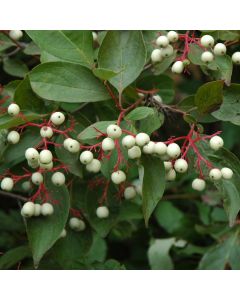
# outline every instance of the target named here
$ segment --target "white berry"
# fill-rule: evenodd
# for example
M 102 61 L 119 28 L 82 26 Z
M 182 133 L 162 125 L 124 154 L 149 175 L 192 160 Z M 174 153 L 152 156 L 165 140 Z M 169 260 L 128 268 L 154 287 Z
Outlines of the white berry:
M 222 177 L 225 179 L 231 179 L 233 175 L 233 171 L 229 168 L 225 167 L 221 169 Z
M 161 96 L 156 94 L 156 95 L 153 96 L 153 99 L 157 102 L 161 104 L 163 103 L 163 101 L 161 97 Z
M 176 158 L 180 155 L 181 151 L 181 150 L 178 144 L 174 143 L 170 143 L 167 147 L 167 154 L 168 154 L 170 158 Z
M 21 210 L 21 215 L 26 218 L 29 218 L 33 216 L 35 211 L 35 206 L 33 202 L 27 201 L 29 202 L 26 202 L 23 206 Z
M 108 137 L 104 139 L 103 138 L 102 145 L 102 150 L 105 151 L 110 151 L 114 149 L 115 147 L 115 145 L 114 140 Z
M 202 62 L 206 63 L 210 63 L 211 62 L 214 60 L 214 54 L 213 56 L 212 52 L 208 51 L 204 51 L 201 56 L 201 58 Z
M 133 199 L 136 195 L 136 191 L 134 187 L 130 186 L 128 187 L 124 190 L 124 197 L 126 200 L 131 199 Z
M 184 159 L 180 159 L 182 158 L 178 159 L 177 159 L 174 164 L 174 168 L 177 172 L 181 173 L 185 173 L 186 172 L 188 168 L 188 164 L 186 160 Z
M 193 189 L 198 191 L 202 191 L 204 190 L 206 186 L 206 182 L 202 179 L 197 178 L 193 180 L 192 183 L 192 187 Z
M 169 41 L 167 37 L 167 36 L 162 35 L 164 36 L 159 36 L 156 41 L 156 44 L 160 47 L 165 48 L 169 45 Z
M 61 186 L 65 184 L 65 175 L 61 172 L 56 172 L 52 175 L 51 179 L 52 183 L 57 186 Z
M 50 164 L 48 163 L 52 162 L 53 157 L 51 151 L 46 149 L 45 149 L 41 151 L 39 157 L 40 163 L 46 164 Z
M 7 141 L 12 144 L 17 144 L 19 142 L 20 138 L 20 134 L 16 131 L 10 131 L 7 136 Z
M 108 126 L 106 131 L 108 136 L 109 137 L 115 139 L 119 138 L 122 134 L 122 130 L 118 125 L 112 124 Z
M 101 162 L 97 159 L 93 159 L 90 163 L 86 165 L 86 170 L 93 173 L 98 173 L 100 171 L 101 167 Z
M 51 138 L 53 135 L 53 131 L 51 127 L 47 126 L 43 126 L 40 130 L 40 133 L 41 137 L 46 138 Z
M 114 171 L 111 175 L 111 178 L 112 182 L 118 185 L 119 184 L 120 184 L 126 180 L 126 175 L 123 171 L 119 170 L 115 172 Z
M 139 146 L 133 146 L 132 148 L 128 149 L 128 156 L 130 159 L 134 159 L 142 157 L 141 156 L 141 150 Z
M 33 168 L 34 169 L 38 168 L 40 164 L 39 161 L 40 160 L 36 160 L 32 161 L 30 160 L 28 161 L 27 162 L 29 167 Z
M 53 206 L 51 205 L 53 204 L 48 203 L 44 203 L 43 205 L 42 203 L 41 210 L 41 214 L 44 216 L 48 216 L 53 214 L 54 210 Z
M 169 170 L 166 174 L 166 180 L 170 181 L 174 181 L 176 178 L 176 171 L 173 169 Z
M 169 41 L 169 42 L 173 43 L 177 41 L 179 36 L 178 37 L 178 33 L 174 31 L 170 31 L 167 33 L 167 37 Z
M 170 171 L 172 168 L 172 163 L 169 161 L 164 161 L 164 165 L 165 171 Z
M 93 153 L 91 151 L 85 150 L 87 151 L 83 151 L 80 156 L 80 162 L 85 165 L 86 165 L 92 162 L 93 158 Z
M 50 118 L 51 122 L 55 125 L 60 125 L 64 123 L 65 119 L 65 117 L 63 113 L 61 112 L 54 112 L 51 116 Z
M 154 49 L 151 54 L 151 61 L 154 63 L 161 62 L 163 60 L 162 53 L 161 49 Z
M 211 138 L 209 142 L 210 148 L 214 150 L 219 150 L 222 146 L 223 148 L 224 143 L 223 139 L 219 136 L 215 136 Z
M 138 195 L 142 196 L 142 185 L 140 179 L 135 179 L 132 183 L 132 184 L 135 188 Z
M 2 179 L 1 184 L 1 189 L 5 191 L 11 191 L 13 189 L 14 183 L 13 179 L 9 177 L 6 177 Z
M 9 115 L 14 116 L 18 115 L 20 112 L 20 108 L 17 104 L 13 103 L 9 105 L 7 110 Z
M 209 173 L 209 177 L 214 181 L 217 181 L 221 179 L 222 175 L 221 171 L 219 169 L 215 168 L 214 168 L 212 169 L 211 169 Z
M 162 56 L 166 58 L 167 57 L 171 56 L 173 54 L 174 50 L 172 46 L 170 45 L 169 44 L 166 48 L 162 48 Z
M 135 138 L 136 142 L 137 145 L 141 147 L 142 147 L 150 142 L 150 138 L 148 134 L 144 133 L 138 133 Z
M 70 217 L 69 223 L 69 227 L 73 230 L 78 232 L 80 231 L 84 231 L 86 227 L 86 225 L 84 221 L 78 218 L 74 217 L 72 217 L 71 219 Z
M 202 46 L 206 48 L 210 48 L 214 46 L 214 38 L 210 35 L 205 35 L 201 37 L 200 42 Z
M 96 213 L 97 217 L 101 219 L 103 218 L 107 218 L 109 215 L 109 209 L 105 206 L 101 206 L 96 209 Z
M 32 174 L 31 178 L 32 182 L 36 185 L 40 185 L 43 181 L 43 176 L 40 172 L 36 172 Z
M 34 148 L 28 148 L 25 152 L 25 158 L 29 161 L 38 161 L 39 157 L 39 152 Z
M 97 42 L 98 38 L 98 34 L 97 33 L 93 31 L 92 33 L 93 41 L 96 42 Z
M 53 162 L 51 162 L 47 164 L 41 163 L 40 164 L 40 168 L 43 170 L 51 170 L 53 167 Z
M 67 150 L 71 153 L 76 153 L 80 151 L 80 144 L 77 140 L 71 139 L 70 139 L 67 144 Z
M 132 148 L 135 144 L 135 137 L 134 137 L 130 135 L 126 135 L 122 140 L 122 145 L 128 149 Z
M 159 155 L 163 155 L 166 154 L 167 150 L 167 145 L 165 143 L 161 142 L 157 142 L 156 144 L 155 142 L 154 149 L 154 153 Z
M 143 152 L 146 154 L 152 154 L 154 153 L 155 143 L 152 141 L 150 141 L 147 145 L 143 146 Z
M 240 52 L 239 51 L 234 53 L 233 52 L 232 59 L 233 63 L 238 64 L 239 66 L 240 62 Z
M 213 51 L 216 56 L 221 56 L 226 54 L 227 49 L 225 45 L 226 44 L 221 43 L 217 43 L 214 47 Z
M 180 74 L 183 72 L 184 68 L 184 63 L 181 61 L 176 61 L 172 66 L 171 70 L 173 73 Z
M 35 217 L 40 216 L 41 212 L 41 205 L 36 203 L 35 205 L 34 203 L 34 216 L 37 216 Z
M 23 34 L 24 33 L 20 30 L 10 30 L 9 35 L 10 38 L 16 41 L 22 38 Z

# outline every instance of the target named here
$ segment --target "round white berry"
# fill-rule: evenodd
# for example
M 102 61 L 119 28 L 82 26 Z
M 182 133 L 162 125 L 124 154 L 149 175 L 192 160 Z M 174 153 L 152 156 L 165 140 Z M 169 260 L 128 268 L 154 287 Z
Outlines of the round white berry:
M 214 168 L 212 169 L 211 169 L 209 173 L 209 177 L 214 181 L 217 181 L 221 179 L 222 175 L 221 171 L 219 169 L 215 168 Z
M 7 110 L 9 115 L 14 116 L 18 115 L 20 111 L 20 108 L 17 104 L 13 103 L 9 105 Z
M 19 142 L 20 138 L 20 134 L 16 131 L 10 131 L 7 136 L 7 141 L 12 144 L 17 144 Z
M 35 205 L 34 203 L 34 216 L 37 216 L 35 217 L 40 216 L 41 212 L 41 205 L 36 203 Z
M 157 102 L 161 104 L 163 103 L 163 101 L 161 97 L 161 96 L 156 94 L 156 95 L 153 96 L 153 99 Z
M 64 123 L 65 119 L 65 115 L 61 112 L 54 112 L 51 116 L 50 118 L 51 122 L 55 125 L 60 125 Z
M 164 165 L 165 171 L 170 171 L 172 168 L 172 163 L 169 161 L 164 161 Z
M 85 165 L 86 165 L 92 162 L 93 158 L 93 153 L 91 151 L 85 150 L 87 151 L 83 151 L 80 156 L 80 162 Z
M 131 159 L 136 159 L 141 157 L 141 151 L 140 147 L 136 146 L 131 147 L 133 148 L 128 149 L 128 157 Z
M 52 183 L 57 186 L 61 186 L 65 184 L 65 175 L 61 172 L 56 172 L 52 175 L 51 179 Z
M 167 37 L 169 41 L 169 42 L 173 43 L 177 41 L 179 36 L 178 37 L 178 33 L 174 31 L 170 31 L 167 33 Z
M 40 168 L 43 170 L 51 170 L 53 167 L 53 162 L 51 162 L 47 164 L 41 163 L 40 164 Z
M 173 169 L 169 170 L 166 174 L 166 180 L 170 181 L 174 181 L 176 178 L 176 171 Z
M 192 187 L 193 189 L 198 191 L 202 191 L 204 190 L 206 186 L 206 182 L 202 179 L 197 178 L 193 180 L 192 183 Z
M 173 54 L 174 50 L 172 46 L 170 45 L 169 44 L 166 48 L 162 48 L 162 56 L 166 58 L 167 57 L 171 56 Z
M 45 149 L 41 151 L 39 157 L 40 163 L 46 164 L 50 164 L 48 163 L 52 162 L 53 157 L 51 151 L 46 149 Z
M 111 175 L 111 178 L 112 182 L 116 184 L 120 184 L 126 180 L 126 175 L 123 171 L 119 170 L 115 172 L 114 171 Z
M 152 154 L 154 153 L 155 143 L 152 141 L 149 142 L 149 143 L 144 146 L 143 147 L 143 152 L 146 154 Z
M 98 173 L 100 171 L 101 167 L 101 162 L 97 159 L 93 159 L 90 163 L 86 165 L 86 170 L 93 173 Z
M 214 47 L 213 51 L 216 56 L 222 56 L 226 54 L 227 49 L 225 45 L 226 44 L 221 43 L 217 43 Z
M 167 156 L 168 154 L 170 158 L 176 158 L 180 155 L 181 151 L 181 150 L 178 144 L 174 143 L 170 143 L 167 147 Z
M 128 149 L 132 148 L 135 144 L 135 137 L 134 137 L 130 135 L 126 135 L 122 140 L 122 145 Z
M 212 52 L 208 51 L 204 51 L 201 56 L 201 58 L 202 62 L 206 63 L 210 63 L 211 62 L 214 60 L 214 54 L 213 56 Z
M 92 33 L 93 41 L 96 42 L 98 41 L 98 34 L 97 33 L 93 31 Z
M 109 137 L 115 139 L 119 138 L 122 134 L 122 130 L 118 125 L 112 124 L 108 126 L 106 131 L 108 136 Z
M 176 61 L 172 66 L 171 70 L 173 73 L 180 74 L 183 72 L 184 68 L 184 63 L 181 61 Z
M 217 150 L 221 148 L 222 146 L 223 148 L 224 143 L 223 139 L 219 136 L 215 136 L 211 138 L 209 142 L 210 148 L 214 150 Z
M 131 199 L 133 199 L 136 195 L 136 191 L 134 187 L 132 186 L 127 187 L 124 191 L 124 197 L 126 200 Z
M 233 63 L 238 64 L 239 66 L 240 62 L 240 51 L 233 53 L 232 58 Z
M 21 215 L 26 218 L 29 218 L 33 216 L 35 211 L 35 204 L 33 202 L 27 201 L 29 202 L 26 202 L 23 206 L 21 210 Z
M 135 179 L 132 183 L 132 184 L 135 188 L 138 195 L 142 196 L 142 185 L 140 179 Z
M 16 41 L 22 38 L 23 34 L 24 33 L 20 30 L 10 30 L 9 35 L 10 38 Z
M 177 159 L 174 164 L 174 169 L 179 173 L 184 173 L 186 172 L 188 168 L 188 164 L 186 160 L 184 159 L 180 159 L 182 158 L 178 159 Z
M 233 171 L 229 168 L 225 167 L 221 169 L 222 177 L 225 179 L 231 179 L 233 175 Z
M 101 206 L 96 209 L 96 213 L 97 217 L 101 219 L 104 218 L 108 218 L 109 214 L 109 209 L 105 206 Z
M 49 203 L 45 203 L 41 205 L 41 214 L 44 216 L 48 216 L 53 214 L 54 210 L 53 206 L 51 206 L 53 205 Z
M 22 186 L 22 189 L 27 192 L 28 191 L 31 189 L 31 182 L 29 181 L 24 181 L 21 186 Z
M 68 140 L 67 138 L 64 142 L 65 144 L 67 143 L 66 149 L 71 153 L 76 153 L 80 151 L 80 144 L 77 140 L 71 139 Z
M 165 48 L 169 45 L 169 41 L 167 37 L 168 36 L 161 35 L 163 36 L 159 36 L 156 41 L 156 44 L 160 47 Z
M 80 232 L 78 231 L 84 231 L 86 227 L 86 225 L 84 221 L 78 218 L 74 217 L 70 218 L 69 222 L 69 226 L 72 230 Z
M 32 182 L 36 185 L 40 185 L 43 181 L 43 176 L 40 172 L 36 172 L 32 174 L 31 178 Z
M 5 191 L 11 191 L 13 189 L 14 183 L 13 179 L 9 177 L 6 177 L 2 179 L 1 184 L 1 189 Z
M 70 143 L 73 139 L 71 138 L 66 138 L 63 142 L 63 147 L 67 150 L 68 150 Z
M 65 228 L 64 228 L 61 233 L 59 237 L 60 238 L 65 238 L 67 234 L 67 232 Z
M 155 142 L 154 149 L 154 153 L 159 155 L 163 155 L 166 154 L 167 150 L 167 145 L 165 143 L 161 142 L 157 142 L 156 144 Z
M 214 46 L 214 38 L 210 35 L 205 35 L 201 37 L 200 42 L 202 46 L 206 48 L 210 48 Z
M 28 148 L 25 152 L 25 158 L 29 161 L 38 161 L 39 157 L 39 152 L 34 148 Z
M 154 49 L 151 54 L 151 61 L 154 63 L 161 62 L 163 59 L 162 53 L 161 49 Z
M 51 138 L 53 135 L 53 131 L 51 127 L 47 126 L 43 126 L 40 130 L 40 133 L 41 137 L 46 138 Z
M 148 134 L 144 133 L 138 133 L 135 138 L 136 144 L 141 147 L 142 147 L 150 142 L 150 138 Z
M 104 139 L 103 138 L 102 145 L 102 150 L 105 151 L 110 151 L 114 149 L 115 147 L 115 145 L 114 140 L 108 137 Z

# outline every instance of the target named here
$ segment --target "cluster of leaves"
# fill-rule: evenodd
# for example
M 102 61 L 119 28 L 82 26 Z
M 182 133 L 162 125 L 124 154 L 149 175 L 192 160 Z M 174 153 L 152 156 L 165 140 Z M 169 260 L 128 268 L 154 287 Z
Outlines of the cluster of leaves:
M 7 36 L 6 32 L 0 33 L 0 59 L 2 63 L 1 77 L 4 90 L 0 97 L 9 97 L 1 107 L 5 108 L 13 101 L 20 106 L 25 116 L 13 118 L 3 113 L 0 117 L 0 173 L 10 168 L 18 172 L 24 165 L 24 151 L 37 144 L 40 138 L 34 129 L 25 130 L 18 145 L 6 145 L 6 130 L 32 120 L 38 120 L 58 109 L 75 118 L 77 124 L 72 137 L 90 145 L 96 143 L 98 134 L 95 129 L 105 132 L 108 125 L 117 121 L 119 112 L 106 87 L 106 82 L 125 107 L 138 100 L 137 89 L 156 90 L 163 100 L 162 107 L 139 106 L 125 116 L 124 126 L 134 132 L 144 132 L 158 136 L 165 140 L 170 136 L 176 136 L 187 132 L 189 124 L 195 123 L 206 132 L 222 129 L 225 144 L 237 154 L 240 146 L 238 142 L 240 119 L 240 94 L 239 69 L 233 67 L 230 57 L 226 55 L 217 58 L 211 66 L 206 67 L 200 60 L 202 48 L 192 45 L 188 57 L 191 63 L 185 75 L 172 75 L 168 70 L 176 54 L 153 66 L 150 62 L 150 54 L 154 47 L 154 41 L 161 31 L 102 31 L 98 33 L 98 39 L 93 42 L 92 31 L 51 31 L 26 31 L 22 40 L 16 43 Z M 139 165 L 131 165 L 128 175 L 128 181 L 143 176 L 143 198 L 138 196 L 130 201 L 119 201 L 116 197 L 117 190 L 114 185 L 110 186 L 107 205 L 110 211 L 109 219 L 98 219 L 95 212 L 102 193 L 102 187 L 88 188 L 93 177 L 85 172 L 76 155 L 68 153 L 61 148 L 53 150 L 61 161 L 69 166 L 69 179 L 72 185 L 55 188 L 49 180 L 48 186 L 54 199 L 58 199 L 54 214 L 49 218 L 35 218 L 23 223 L 19 215 L 17 199 L 1 201 L 0 229 L 2 233 L 0 239 L 0 269 L 18 268 L 31 270 L 34 266 L 43 269 L 207 269 L 239 269 L 240 242 L 238 214 L 240 209 L 240 162 L 233 153 L 225 149 L 213 153 L 202 146 L 201 150 L 217 167 L 228 166 L 234 171 L 234 177 L 229 181 L 222 181 L 201 194 L 192 191 L 189 184 L 193 176 L 191 172 L 172 183 L 166 183 L 163 164 L 160 159 L 143 155 Z M 80 233 L 71 231 L 67 225 L 70 207 L 82 211 L 87 224 L 86 230 Z M 234 31 L 213 31 L 215 39 L 229 43 L 228 52 L 232 53 L 238 49 L 240 34 Z M 101 171 L 102 175 L 108 180 L 117 155 L 114 151 L 110 160 L 104 160 Z M 26 196 L 20 185 L 15 187 L 14 193 Z M 66 225 L 68 236 L 59 240 L 59 235 Z M 59 137 L 56 143 L 62 143 L 63 138 Z M 200 36 L 207 32 L 195 32 Z M 185 114 L 177 114 L 179 109 Z

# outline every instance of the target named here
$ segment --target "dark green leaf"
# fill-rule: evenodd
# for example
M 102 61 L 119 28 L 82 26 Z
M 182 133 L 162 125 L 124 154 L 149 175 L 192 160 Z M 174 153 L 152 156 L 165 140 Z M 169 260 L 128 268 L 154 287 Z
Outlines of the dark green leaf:
M 0 257 L 0 270 L 5 270 L 9 269 L 15 265 L 20 261 L 26 258 L 27 257 L 31 257 L 31 252 L 28 246 L 19 246 L 19 247 L 12 249 L 7 252 Z
M 22 62 L 22 61 L 15 58 L 7 58 L 3 60 L 3 68 L 5 72 L 13 76 L 22 78 L 23 77 L 25 76 L 28 71 L 28 69 L 27 65 Z
M 127 120 L 140 120 L 145 118 L 149 116 L 154 114 L 154 109 L 149 107 L 138 107 L 136 108 L 126 115 L 125 118 Z

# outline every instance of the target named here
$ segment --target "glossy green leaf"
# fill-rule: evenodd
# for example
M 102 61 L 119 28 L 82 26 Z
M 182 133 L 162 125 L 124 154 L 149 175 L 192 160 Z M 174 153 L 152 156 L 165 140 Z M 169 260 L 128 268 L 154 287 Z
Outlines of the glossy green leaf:
M 125 119 L 128 120 L 140 120 L 145 118 L 154 114 L 154 109 L 149 107 L 137 107 L 125 116 Z

